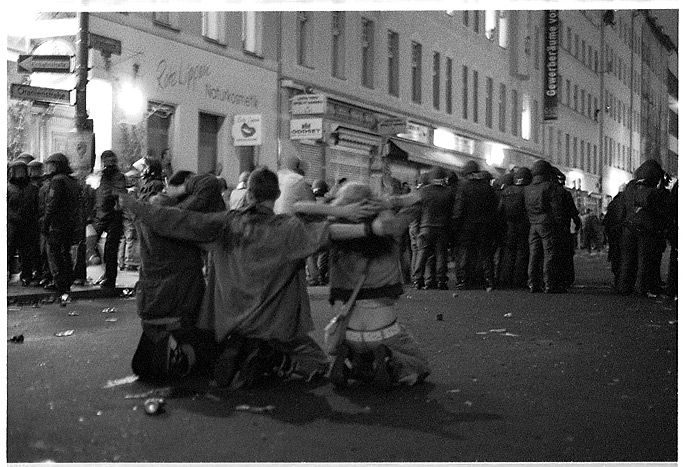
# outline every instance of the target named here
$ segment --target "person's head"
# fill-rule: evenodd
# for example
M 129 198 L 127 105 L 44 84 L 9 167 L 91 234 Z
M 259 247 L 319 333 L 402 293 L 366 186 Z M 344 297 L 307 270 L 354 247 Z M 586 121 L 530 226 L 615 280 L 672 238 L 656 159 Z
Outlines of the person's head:
M 479 164 L 475 161 L 469 160 L 461 170 L 461 173 L 462 177 L 468 177 L 472 174 L 479 172 L 480 168 Z
M 447 172 L 443 167 L 437 166 L 432 166 L 429 171 L 429 175 L 430 179 L 432 182 L 439 181 L 444 181 L 447 177 Z
M 182 170 L 175 173 L 168 181 L 168 183 L 165 189 L 165 193 L 170 197 L 175 198 L 182 196 L 186 193 L 186 183 L 188 179 L 195 175 L 193 172 L 184 170 Z
M 252 172 L 248 180 L 247 198 L 253 203 L 261 204 L 264 203 L 273 203 L 280 196 L 279 181 L 277 174 L 265 167 L 261 167 Z
M 318 179 L 313 182 L 312 187 L 312 191 L 315 197 L 322 197 L 326 195 L 329 191 L 329 187 L 326 181 L 321 179 Z
M 519 186 L 525 186 L 531 183 L 532 179 L 532 175 L 530 169 L 526 167 L 518 167 L 513 173 L 513 181 L 514 185 Z
M 8 164 L 8 182 L 23 182 L 28 180 L 29 176 L 27 164 L 23 161 L 18 159 Z
M 110 150 L 106 150 L 101 153 L 100 159 L 101 158 L 102 165 L 104 169 L 111 168 L 116 168 L 118 165 L 118 159 L 117 154 Z
M 159 180 L 163 180 L 162 165 L 160 160 L 148 157 L 144 161 L 144 166 L 142 171 L 141 176 L 144 181 Z
M 339 190 L 333 202 L 334 205 L 341 206 L 372 199 L 374 196 L 369 186 L 358 182 L 346 182 Z
M 293 172 L 303 175 L 305 174 L 303 161 L 301 159 L 295 152 L 284 154 L 282 164 L 282 168 L 287 169 Z
M 45 161 L 45 173 L 50 176 L 58 174 L 69 174 L 73 171 L 71 167 L 68 159 L 66 155 L 60 152 L 50 155 Z
M 27 152 L 22 152 L 17 158 L 17 160 L 22 161 L 27 165 L 34 160 L 35 160 L 34 156 Z
M 248 182 L 250 176 L 250 172 L 246 171 L 243 171 L 239 176 L 238 180 L 239 184 L 243 184 L 245 187 Z
M 219 185 L 219 189 L 222 194 L 228 189 L 228 184 L 225 178 L 220 176 L 216 178 Z
M 533 165 L 531 169 L 531 173 L 533 177 L 538 176 L 546 176 L 551 174 L 552 167 L 550 163 L 544 160 L 537 160 Z
M 33 179 L 37 179 L 42 177 L 44 172 L 44 164 L 40 161 L 34 160 L 27 164 L 28 167 L 29 177 Z
M 653 159 L 650 159 L 643 162 L 634 172 L 634 178 L 639 181 L 644 181 L 645 185 L 653 186 L 657 185 L 663 178 L 664 172 L 659 162 Z

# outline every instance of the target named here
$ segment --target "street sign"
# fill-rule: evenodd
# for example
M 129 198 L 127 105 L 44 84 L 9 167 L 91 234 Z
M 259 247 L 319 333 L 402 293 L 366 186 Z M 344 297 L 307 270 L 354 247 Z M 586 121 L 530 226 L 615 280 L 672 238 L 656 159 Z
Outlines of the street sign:
M 399 118 L 393 118 L 377 122 L 377 131 L 380 135 L 384 136 L 388 136 L 406 132 L 407 126 L 407 120 Z
M 60 104 L 71 105 L 71 92 L 70 90 L 36 87 L 14 83 L 11 83 L 11 98 Z
M 100 51 L 107 54 L 121 55 L 122 47 L 121 41 L 111 38 L 92 33 L 89 33 L 89 47 Z
M 19 55 L 17 63 L 19 73 L 47 72 L 50 73 L 72 73 L 72 57 L 69 55 Z
M 319 94 L 301 94 L 303 95 L 298 95 L 291 98 L 291 111 L 292 115 L 304 115 L 323 114 L 325 111 L 327 99 L 325 95 Z
M 294 119 L 290 120 L 290 140 L 317 140 L 321 138 L 323 133 L 323 118 L 306 118 L 304 119 Z

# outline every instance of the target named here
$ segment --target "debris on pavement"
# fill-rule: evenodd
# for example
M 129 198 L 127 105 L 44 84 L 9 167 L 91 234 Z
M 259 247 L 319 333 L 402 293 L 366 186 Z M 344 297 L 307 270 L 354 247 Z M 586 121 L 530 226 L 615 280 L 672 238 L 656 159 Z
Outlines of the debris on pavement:
M 72 311 L 68 313 L 68 316 L 79 316 L 79 314 L 77 312 L 73 311 Z
M 447 393 L 459 393 L 460 391 L 460 389 L 450 389 L 452 390 L 448 390 Z
M 512 313 L 509 312 L 509 313 L 504 314 L 504 317 L 508 318 L 512 317 Z
M 508 330 L 506 329 L 492 329 L 488 332 L 497 333 L 504 333 Z
M 116 322 L 119 320 L 116 318 L 108 318 L 104 321 L 109 322 Z
M 254 413 L 259 413 L 270 412 L 274 410 L 275 406 L 271 405 L 263 406 L 253 406 L 242 404 L 244 405 L 239 405 L 235 407 L 235 410 L 240 411 L 246 411 Z
M 165 387 L 153 389 L 143 393 L 129 394 L 123 396 L 127 399 L 143 399 L 156 397 L 161 398 L 169 397 L 172 392 L 172 387 Z
M 514 334 L 509 332 L 505 332 L 500 335 L 513 337 L 517 337 L 519 336 L 518 334 Z
M 126 384 L 130 384 L 138 380 L 138 376 L 134 375 L 132 375 L 119 379 L 113 380 L 109 380 L 103 388 L 105 388 L 105 389 L 114 387 Z
M 19 334 L 21 335 L 15 335 L 8 339 L 8 342 L 17 343 L 22 343 L 24 342 L 24 338 L 23 334 Z
M 149 398 L 144 403 L 144 410 L 146 414 L 151 415 L 157 415 L 163 412 L 164 410 L 165 403 L 164 399 L 160 398 Z
M 62 307 L 66 307 L 69 302 L 70 304 L 71 300 L 69 294 L 62 294 L 60 298 L 60 306 Z
M 65 331 L 64 331 L 56 333 L 55 334 L 56 337 L 65 337 L 73 335 L 74 331 L 75 330 L 67 330 Z
M 436 315 L 436 320 L 439 321 L 443 321 L 443 315 L 444 314 L 440 313 Z
M 114 307 L 107 307 L 102 310 L 102 313 L 114 313 L 116 312 L 116 308 Z

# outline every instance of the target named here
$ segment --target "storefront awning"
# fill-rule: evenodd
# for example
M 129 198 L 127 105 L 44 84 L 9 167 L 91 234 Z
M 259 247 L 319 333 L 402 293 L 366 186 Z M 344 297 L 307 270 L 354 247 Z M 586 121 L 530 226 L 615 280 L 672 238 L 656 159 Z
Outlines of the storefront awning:
M 459 171 L 466 163 L 470 158 L 465 155 L 458 155 L 452 152 L 398 139 L 391 138 L 389 141 L 390 146 L 389 151 L 389 155 L 396 155 L 400 157 L 405 157 L 410 161 L 430 165 L 436 165 L 451 170 Z

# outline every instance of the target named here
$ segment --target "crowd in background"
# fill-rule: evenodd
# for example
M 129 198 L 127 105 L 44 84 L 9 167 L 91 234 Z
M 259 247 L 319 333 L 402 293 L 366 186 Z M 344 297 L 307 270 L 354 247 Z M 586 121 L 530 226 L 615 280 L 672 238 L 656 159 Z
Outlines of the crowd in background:
M 516 167 L 497 179 L 472 160 L 458 173 L 436 166 L 422 174 L 414 188 L 393 179 L 385 184 L 392 195 L 420 192 L 421 203 L 401 244 L 403 279 L 418 289 L 449 289 L 453 273 L 455 289 L 528 288 L 531 292 L 562 293 L 574 283 L 573 254 L 579 249 L 592 255 L 607 252 L 617 292 L 677 296 L 677 182 L 670 189 L 668 177 L 654 160 L 645 161 L 634 173 L 634 177 L 609 204 L 605 215 L 588 208 L 578 209 L 571 194 L 565 187 L 565 175 L 543 159 L 529 167 Z M 151 154 L 136 162 L 126 174 L 119 171 L 117 154 L 104 150 L 99 175 L 72 170 L 66 157 L 59 153 L 49 156 L 43 163 L 25 153 L 8 165 L 8 274 L 19 269 L 22 286 L 37 285 L 66 294 L 72 284 L 86 284 L 86 265 L 104 263 L 105 274 L 96 281 L 102 288 L 114 289 L 119 269 L 136 271 L 140 267 L 139 238 L 133 216 L 121 209 L 116 193 L 125 188 L 136 198 L 149 197 L 166 189 L 181 190 L 181 196 L 199 189 L 214 195 L 190 198 L 214 200 L 212 210 L 244 209 L 249 172 L 242 172 L 235 188 L 229 189 L 224 178 L 182 171 L 174 174 L 162 159 Z M 330 202 L 347 179 L 339 179 L 331 188 L 325 180 L 306 182 L 299 158 L 284 161 L 278 172 L 283 193 L 291 194 L 275 202 L 275 213 L 288 213 L 292 204 L 299 201 Z M 307 284 L 311 286 L 328 284 L 328 251 L 322 250 L 306 259 Z M 661 258 L 668 245 L 671 249 L 671 264 L 666 285 L 661 281 Z

